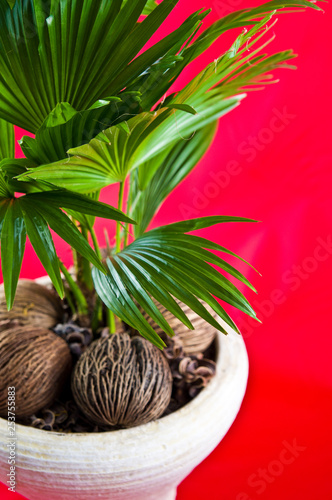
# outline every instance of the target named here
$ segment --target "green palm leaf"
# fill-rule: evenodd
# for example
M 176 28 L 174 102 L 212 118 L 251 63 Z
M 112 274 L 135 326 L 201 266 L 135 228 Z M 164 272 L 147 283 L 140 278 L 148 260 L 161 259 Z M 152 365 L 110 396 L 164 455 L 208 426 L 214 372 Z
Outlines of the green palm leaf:
M 19 204 L 22 210 L 27 233 L 31 243 L 40 261 L 51 279 L 54 286 L 60 297 L 63 298 L 64 294 L 64 290 L 59 268 L 59 263 L 54 244 L 53 239 L 46 220 L 38 211 L 25 200 L 21 198 L 17 201 Z M 9 303 L 7 307 L 11 307 Z
M 263 31 L 273 14 L 265 17 L 250 30 L 239 35 L 227 53 L 216 62 L 209 65 L 181 91 L 175 95 L 171 95 L 159 109 L 152 113 L 142 113 L 129 120 L 106 130 L 87 144 L 68 151 L 71 156 L 67 159 L 53 164 L 43 165 L 28 174 L 34 179 L 53 183 L 58 186 L 68 188 L 73 185 L 79 192 L 92 192 L 115 182 L 123 182 L 129 172 L 143 165 L 148 180 L 152 178 L 155 171 L 174 145 L 182 138 L 190 139 L 192 135 L 236 107 L 245 96 L 242 92 L 266 83 L 272 83 L 270 72 L 279 67 L 290 67 L 284 62 L 294 56 L 290 50 L 267 57 L 261 50 L 272 40 L 269 39 L 261 45 L 259 40 L 272 28 L 273 24 Z
M 4 288 L 8 309 L 12 307 L 13 302 L 22 264 L 26 239 L 26 228 L 20 204 L 18 200 L 13 200 L 1 203 L 0 216 L 0 221 L 2 218 L 1 231 L 1 261 L 4 284 Z
M 1 247 L 1 261 L 7 305 L 10 310 L 13 303 L 24 252 L 26 235 L 28 236 L 34 249 L 60 296 L 63 297 L 63 286 L 59 268 L 59 262 L 49 227 L 80 254 L 103 273 L 105 269 L 98 257 L 82 234 L 71 220 L 60 208 L 67 209 L 86 217 L 88 222 L 90 217 L 100 216 L 106 218 L 131 223 L 135 223 L 119 210 L 86 196 L 73 192 L 61 190 L 40 192 L 28 194 L 19 198 L 14 198 L 10 192 L 0 171 L 0 225 Z
M 150 0 L 123 1 L 91 0 L 17 0 L 13 8 L 4 0 L 0 0 L 0 117 L 35 133 L 58 103 L 66 102 L 78 110 L 88 109 L 96 101 L 118 93 L 155 61 L 162 57 L 176 44 L 183 43 L 198 26 L 202 17 L 199 13 L 190 17 L 190 20 L 151 49 L 136 57 L 141 50 L 178 2 L 178 0 L 165 0 L 153 9 Z M 150 13 L 142 22 L 137 22 L 142 14 L 146 14 L 148 9 Z
M 143 10 L 142 14 L 145 15 L 149 15 L 157 6 L 158 5 L 155 0 L 148 0 Z M 126 0 L 129 1 L 131 0 Z
M 155 113 L 143 113 L 129 120 L 126 126 L 122 124 L 109 128 L 99 135 L 88 144 L 69 150 L 70 157 L 68 159 L 31 169 L 25 174 L 21 175 L 19 179 L 31 178 L 36 180 L 50 182 L 57 186 L 64 188 L 70 188 L 82 193 L 87 193 L 95 191 L 116 182 L 123 182 L 126 178 L 130 171 L 153 159 L 159 154 L 163 153 L 167 154 L 167 149 L 179 140 L 179 135 L 192 133 L 206 124 L 232 109 L 238 104 L 241 96 L 234 99 L 216 100 L 212 103 L 205 103 L 206 107 L 200 115 L 193 115 L 186 111 L 163 108 Z M 158 168 L 158 163 L 152 163 L 148 164 L 154 169 Z M 155 170 L 152 170 L 150 174 L 152 176 Z
M 59 103 L 56 107 L 45 120 L 43 124 L 37 132 L 35 138 L 24 136 L 19 142 L 26 157 L 37 165 L 46 164 L 67 158 L 67 150 L 77 147 L 88 142 L 106 128 L 129 118 L 139 112 L 139 97 L 134 93 L 128 94 L 124 93 L 119 97 L 115 97 L 96 102 L 91 108 L 83 111 L 77 111 L 67 103 Z
M 126 215 L 121 211 L 105 203 L 97 201 L 92 198 L 72 191 L 62 190 L 58 190 L 52 191 L 48 191 L 41 193 L 33 193 L 28 196 L 31 203 L 38 202 L 49 206 L 53 206 L 57 208 L 69 209 L 86 215 L 90 215 L 94 217 L 100 217 L 113 220 L 135 224 L 135 221 Z
M 147 228 L 153 217 L 162 203 L 174 189 L 191 171 L 196 165 L 205 153 L 210 145 L 215 134 L 216 127 L 216 123 L 213 122 L 200 130 L 188 141 L 181 140 L 167 152 L 167 156 L 156 157 L 151 160 L 154 164 L 155 173 L 149 165 L 144 164 L 134 173 L 131 185 L 131 193 L 132 205 L 131 214 L 137 223 L 134 229 L 135 237 L 141 236 Z M 152 170 L 152 177 L 150 180 L 150 174 Z
M 4 177 L 2 172 L 0 170 L 0 200 L 4 199 L 11 198 L 12 194 L 8 185 Z
M 15 153 L 15 142 L 14 129 L 12 125 L 4 120 L 0 119 L 0 161 L 6 158 L 10 158 L 14 157 Z
M 141 102 L 144 109 L 149 109 L 166 94 L 168 90 L 189 63 L 198 57 L 226 32 L 232 29 L 245 27 L 251 24 L 256 25 L 268 14 L 273 14 L 278 10 L 278 14 L 286 12 L 285 8 L 290 8 L 289 12 L 301 12 L 302 7 L 321 10 L 315 3 L 304 0 L 292 1 L 294 0 L 273 0 L 254 8 L 240 10 L 231 13 L 214 23 L 200 34 L 192 43 L 188 43 L 183 46 L 181 50 L 174 49 L 170 51 L 162 58 L 152 65 L 129 86 L 127 90 L 134 90 L 142 92 Z
M 213 295 L 256 319 L 256 314 L 241 292 L 224 276 L 209 264 L 216 265 L 252 288 L 249 282 L 244 276 L 218 256 L 206 250 L 210 245 L 209 241 L 201 239 L 199 244 L 196 236 L 185 234 L 190 231 L 225 222 L 251 221 L 247 219 L 235 217 L 207 217 L 173 224 L 155 229 L 146 233 L 122 251 L 106 261 L 110 272 L 103 276 L 97 269 L 93 269 L 93 277 L 97 293 L 109 309 L 159 347 L 161 341 L 137 308 L 136 301 L 167 334 L 173 334 L 151 299 L 154 298 L 183 322 L 189 328 L 193 328 L 175 303 L 173 297 L 182 301 L 214 327 L 226 332 L 202 304 L 200 300 L 206 301 L 212 308 L 229 326 L 237 331 L 237 327 L 229 316 Z M 222 246 L 218 250 L 224 250 Z

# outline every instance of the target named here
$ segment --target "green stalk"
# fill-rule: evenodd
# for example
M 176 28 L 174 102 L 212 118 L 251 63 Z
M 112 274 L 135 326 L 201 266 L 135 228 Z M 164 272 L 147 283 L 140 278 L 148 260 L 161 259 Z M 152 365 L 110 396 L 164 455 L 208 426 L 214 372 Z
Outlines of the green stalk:
M 107 314 L 107 324 L 109 328 L 110 334 L 115 334 L 116 332 L 116 327 L 115 316 L 113 312 L 109 309 L 106 310 Z
M 87 302 L 84 296 L 84 295 L 78 285 L 60 259 L 59 260 L 59 266 L 71 291 L 76 301 L 79 314 L 85 315 L 88 314 L 88 307 Z
M 76 280 L 78 279 L 79 275 L 79 262 L 77 250 L 72 247 L 71 246 L 71 250 L 73 258 L 73 264 L 75 271 Z M 78 223 L 71 215 L 70 218 L 74 225 L 78 228 Z
M 76 250 L 73 248 L 71 248 L 73 259 L 73 263 L 75 271 L 76 277 L 78 274 L 78 258 Z
M 83 282 L 89 291 L 93 290 L 93 283 L 92 278 L 91 267 L 89 261 L 83 257 L 80 256 L 80 261 L 82 274 Z M 86 228 L 82 226 L 81 229 L 82 234 L 88 242 L 88 232 Z
M 131 175 L 129 175 L 129 191 L 127 203 L 127 208 L 126 213 L 129 214 L 131 209 L 132 199 L 131 179 Z M 124 229 L 124 248 L 126 248 L 128 244 L 129 228 L 129 223 L 126 223 Z
M 90 232 L 91 236 L 95 251 L 99 259 L 102 260 L 102 257 L 100 249 L 96 235 L 96 234 L 93 228 L 90 228 Z
M 107 324 L 109 328 L 111 334 L 117 333 L 116 332 L 116 325 L 115 316 L 113 312 L 111 310 L 107 309 Z M 116 253 L 119 253 L 121 250 L 121 226 L 120 222 L 117 222 L 116 227 Z M 125 183 L 121 181 L 119 189 L 118 208 L 120 210 L 122 210 L 123 205 L 124 193 L 124 187 Z
M 92 325 L 92 330 L 96 330 L 99 324 L 102 320 L 102 303 L 98 296 L 97 298 L 93 314 Z M 94 248 L 97 255 L 100 260 L 102 260 L 102 256 L 101 253 L 96 234 L 93 228 L 89 229 L 93 243 Z M 116 331 L 114 314 L 108 309 L 106 310 L 107 318 L 107 324 L 109 327 L 111 333 L 115 333 Z
M 121 250 L 121 223 L 117 221 L 116 228 L 116 253 L 120 252 Z M 119 190 L 118 209 L 122 210 L 124 194 L 124 182 L 122 182 L 121 181 Z

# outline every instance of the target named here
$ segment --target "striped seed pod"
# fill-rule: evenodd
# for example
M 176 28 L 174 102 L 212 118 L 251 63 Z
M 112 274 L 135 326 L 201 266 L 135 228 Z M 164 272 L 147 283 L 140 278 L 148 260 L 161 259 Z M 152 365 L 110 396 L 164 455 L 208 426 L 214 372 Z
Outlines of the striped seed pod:
M 23 326 L 0 332 L 0 416 L 7 417 L 8 413 L 8 388 L 15 387 L 15 413 L 17 418 L 22 418 L 30 416 L 44 407 L 51 405 L 61 391 L 70 372 L 72 360 L 69 348 L 66 342 L 50 330 L 27 326 Z
M 72 390 L 76 404 L 90 421 L 95 424 L 106 427 L 114 426 L 127 428 L 137 426 L 159 418 L 164 412 L 170 401 L 172 389 L 172 377 L 169 365 L 159 349 L 146 340 L 140 337 L 131 338 L 126 334 L 115 334 L 105 338 L 99 339 L 91 344 L 76 364 L 72 379 Z
M 0 325 L 6 326 L 6 322 L 9 328 L 13 325 L 27 325 L 46 328 L 51 328 L 61 321 L 63 316 L 63 312 L 61 300 L 47 288 L 31 280 L 19 280 L 13 307 L 9 312 L 7 309 L 3 284 L 0 287 Z

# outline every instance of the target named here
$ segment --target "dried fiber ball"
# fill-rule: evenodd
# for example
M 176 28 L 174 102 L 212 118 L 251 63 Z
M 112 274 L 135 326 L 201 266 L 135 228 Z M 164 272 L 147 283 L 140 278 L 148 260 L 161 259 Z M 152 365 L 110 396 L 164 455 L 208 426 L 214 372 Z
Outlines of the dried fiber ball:
M 103 338 L 96 341 L 90 346 L 80 358 L 75 368 L 72 380 L 72 390 L 76 403 L 87 418 L 97 425 L 103 426 L 134 427 L 156 419 L 162 415 L 169 403 L 172 390 L 172 377 L 169 365 L 159 349 L 146 340 L 140 337 L 130 338 L 129 334 L 114 334 L 107 338 Z
M 181 346 L 184 354 L 187 355 L 195 355 L 204 352 L 212 343 L 216 336 L 217 330 L 203 319 L 185 304 L 176 298 L 174 298 L 193 325 L 194 330 L 189 329 L 177 318 L 154 298 L 152 299 L 175 333 L 175 337 L 171 340 L 159 325 L 155 323 L 153 319 L 148 316 L 146 312 L 142 311 L 143 315 L 152 327 L 165 342 L 170 346 L 174 341 Z M 217 319 L 217 315 L 211 307 L 205 302 L 201 300 L 200 301 L 211 315 Z
M 37 327 L 50 328 L 62 320 L 63 311 L 60 299 L 47 288 L 33 281 L 27 280 L 19 280 L 13 306 L 11 310 L 7 311 L 4 289 L 3 285 L 0 286 L 0 325 L 5 326 L 7 321 L 9 327 L 20 325 L 32 325 Z
M 29 326 L 8 329 L 0 333 L 0 416 L 7 417 L 8 413 L 7 403 L 8 399 L 8 387 L 15 387 L 15 413 L 17 418 L 27 417 L 52 403 L 60 393 L 64 383 L 70 372 L 72 360 L 69 348 L 66 342 L 51 331 L 43 328 L 37 328 Z

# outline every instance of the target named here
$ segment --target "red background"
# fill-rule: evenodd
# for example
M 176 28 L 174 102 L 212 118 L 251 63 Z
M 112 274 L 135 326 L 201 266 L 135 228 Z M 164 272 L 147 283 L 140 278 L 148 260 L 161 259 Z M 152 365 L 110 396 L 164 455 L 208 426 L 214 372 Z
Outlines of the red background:
M 168 199 L 154 221 L 155 225 L 192 217 L 220 214 L 245 216 L 261 220 L 260 224 L 237 224 L 213 228 L 200 233 L 238 253 L 252 263 L 261 272 L 262 278 L 245 267 L 241 268 L 253 282 L 260 294 L 246 293 L 263 321 L 262 325 L 254 324 L 235 311 L 234 316 L 242 330 L 249 354 L 250 370 L 248 389 L 240 412 L 233 426 L 221 444 L 181 485 L 178 492 L 178 500 L 265 500 L 327 500 L 332 498 L 332 487 L 330 479 L 331 449 L 331 402 L 332 390 L 330 340 L 331 328 L 330 324 L 332 263 L 331 140 L 331 83 L 330 54 L 331 6 L 323 4 L 327 13 L 307 12 L 281 16 L 274 30 L 278 37 L 269 48 L 279 50 L 292 48 L 299 54 L 296 71 L 279 71 L 280 83 L 250 95 L 236 110 L 222 119 L 214 144 L 195 170 Z M 176 26 L 195 9 L 213 7 L 205 25 L 235 9 L 253 6 L 249 0 L 182 0 L 160 32 L 164 34 Z M 225 50 L 231 38 L 227 35 L 188 69 L 182 83 Z M 22 277 L 33 278 L 45 274 L 29 246 L 23 263 Z M 57 240 L 58 248 L 66 263 L 70 264 L 70 254 L 65 244 Z M 115 203 L 116 188 L 110 188 L 103 195 L 104 201 Z M 1 498 L 15 500 L 23 497 L 6 492 L 5 486 L 0 486 Z M 292 454 L 286 448 L 295 444 L 300 448 Z M 97 230 L 102 235 L 103 220 Z M 283 121 L 273 118 L 282 114 Z

